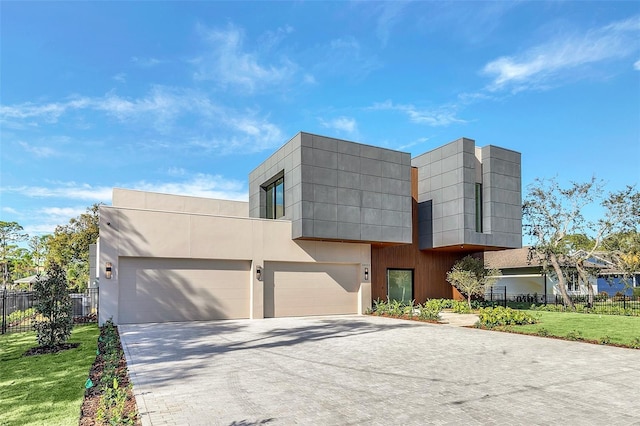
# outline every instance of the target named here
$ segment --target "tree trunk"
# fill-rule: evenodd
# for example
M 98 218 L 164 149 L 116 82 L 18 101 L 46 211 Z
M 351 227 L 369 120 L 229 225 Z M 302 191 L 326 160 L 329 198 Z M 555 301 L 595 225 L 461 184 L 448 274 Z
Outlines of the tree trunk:
M 558 278 L 558 286 L 563 299 L 564 305 L 573 309 L 574 307 L 573 301 L 572 301 L 567 292 L 566 286 L 566 282 L 563 271 L 555 254 L 550 254 L 549 259 L 551 263 Z

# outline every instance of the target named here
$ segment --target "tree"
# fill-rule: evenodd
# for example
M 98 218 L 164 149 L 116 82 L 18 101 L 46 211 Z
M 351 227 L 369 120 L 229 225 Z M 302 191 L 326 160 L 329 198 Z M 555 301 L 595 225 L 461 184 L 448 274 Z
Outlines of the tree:
M 604 239 L 602 244 L 607 260 L 611 263 L 614 270 L 620 277 L 622 282 L 628 287 L 632 286 L 633 282 L 634 276 L 640 272 L 640 232 L 627 232 L 614 234 Z
M 496 269 L 485 269 L 483 261 L 475 257 L 468 255 L 454 264 L 452 268 L 447 274 L 447 281 L 462 293 L 466 295 L 469 308 L 471 308 L 471 297 L 475 295 L 483 295 L 487 289 L 494 284 L 501 272 Z
M 53 234 L 47 241 L 47 264 L 57 263 L 62 266 L 68 273 L 67 277 L 70 289 L 80 292 L 85 289 L 89 279 L 89 246 L 97 241 L 99 230 L 99 203 L 86 208 L 86 212 L 70 220 L 68 224 L 63 226 L 57 226 Z
M 29 239 L 29 247 L 31 251 L 31 255 L 33 260 L 33 265 L 35 270 L 35 274 L 38 274 L 43 271 L 44 267 L 44 262 L 46 258 L 47 252 L 47 242 L 51 236 L 49 235 L 44 235 L 42 236 L 34 236 Z
M 12 222 L 0 221 L 0 261 L 2 269 L 2 279 L 3 289 L 7 289 L 7 283 L 10 278 L 10 260 L 15 257 L 15 252 L 18 247 L 16 243 L 23 241 L 27 238 L 27 234 L 22 233 L 23 227 L 16 222 Z
M 593 288 L 588 283 L 589 276 L 593 274 L 590 261 L 599 250 L 608 250 L 604 242 L 614 234 L 640 230 L 640 195 L 634 186 L 628 186 L 621 191 L 604 194 L 602 182 L 592 178 L 588 183 L 572 183 L 567 187 L 561 187 L 556 179 L 536 179 L 529 187 L 523 206 L 524 231 L 533 238 L 531 256 L 537 258 L 545 271 L 555 276 L 565 305 L 573 307 L 573 303 L 567 292 L 567 281 L 569 274 L 575 272 L 581 281 L 587 284 L 590 300 L 593 301 Z M 583 212 L 595 205 L 600 205 L 604 212 L 598 220 L 586 220 Z M 579 234 L 588 238 L 576 238 Z
M 39 346 L 46 347 L 53 347 L 58 346 L 66 342 L 71 333 L 73 327 L 72 310 L 72 302 L 68 292 L 67 286 L 66 273 L 60 265 L 53 263 L 48 270 L 46 276 L 39 278 L 34 285 L 34 289 L 38 302 L 36 306 L 37 313 L 41 315 L 43 319 L 35 323 L 34 327 L 37 333 L 37 339 Z

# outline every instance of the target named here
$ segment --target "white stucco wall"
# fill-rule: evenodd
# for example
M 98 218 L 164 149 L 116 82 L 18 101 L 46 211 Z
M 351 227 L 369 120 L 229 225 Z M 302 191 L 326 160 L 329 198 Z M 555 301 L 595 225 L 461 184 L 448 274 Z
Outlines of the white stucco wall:
M 119 260 L 124 257 L 183 259 L 243 260 L 251 262 L 250 284 L 250 318 L 264 318 L 264 305 L 263 282 L 257 280 L 255 272 L 257 266 L 263 267 L 268 262 L 303 262 L 357 265 L 360 270 L 370 265 L 371 253 L 370 246 L 366 244 L 314 241 L 292 241 L 291 236 L 291 221 L 270 220 L 219 214 L 223 212 L 242 213 L 243 206 L 234 202 L 227 203 L 223 200 L 211 200 L 193 197 L 175 196 L 124 190 L 114 190 L 114 206 L 100 206 L 100 240 L 99 267 L 103 271 L 107 262 L 111 262 L 113 271 L 111 280 L 100 279 L 100 324 L 110 318 L 118 324 L 119 274 Z M 366 282 L 361 271 L 358 313 L 370 308 L 371 298 L 370 281 Z M 216 214 L 203 212 L 210 206 L 218 209 Z

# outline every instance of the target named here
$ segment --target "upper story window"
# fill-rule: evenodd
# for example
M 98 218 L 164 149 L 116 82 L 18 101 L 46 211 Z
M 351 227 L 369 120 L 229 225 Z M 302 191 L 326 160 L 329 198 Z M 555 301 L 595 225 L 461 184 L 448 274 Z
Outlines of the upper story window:
M 483 210 L 482 206 L 483 202 L 482 195 L 482 183 L 475 183 L 475 224 L 476 232 L 483 233 Z
M 285 213 L 284 202 L 284 176 L 280 176 L 279 178 L 263 187 L 266 198 L 265 209 L 266 209 L 264 217 L 268 219 L 277 219 L 283 217 Z

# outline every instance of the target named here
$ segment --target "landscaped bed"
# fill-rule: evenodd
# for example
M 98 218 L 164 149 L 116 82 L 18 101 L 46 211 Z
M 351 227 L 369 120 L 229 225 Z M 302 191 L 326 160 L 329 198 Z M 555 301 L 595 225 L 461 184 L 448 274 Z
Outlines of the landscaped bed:
M 437 322 L 441 311 L 446 309 L 459 314 L 472 313 L 478 314 L 480 319 L 474 327 L 499 331 L 511 332 L 592 343 L 640 349 L 640 317 L 634 316 L 592 314 L 571 312 L 551 312 L 540 310 L 521 310 L 501 307 L 493 308 L 483 308 L 471 310 L 466 302 L 442 299 L 432 299 L 423 304 L 404 304 L 397 302 L 376 301 L 370 314 L 374 315 L 432 322 Z
M 0 336 L 0 426 L 27 425 L 76 425 L 80 420 L 80 425 L 91 425 L 108 424 L 97 421 L 100 411 L 100 398 L 104 391 L 100 381 L 106 362 L 105 357 L 95 354 L 103 342 L 98 342 L 101 331 L 95 324 L 76 325 L 68 342 L 58 351 L 34 349 L 37 345 L 35 332 L 13 333 Z M 117 359 L 116 375 L 118 382 L 118 388 L 126 392 L 122 412 L 122 421 L 114 424 L 139 424 L 135 402 L 129 384 L 125 361 L 121 349 L 113 353 Z M 94 386 L 85 387 L 89 376 Z M 102 353 L 109 353 L 103 346 Z

